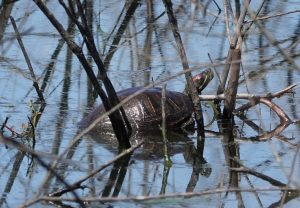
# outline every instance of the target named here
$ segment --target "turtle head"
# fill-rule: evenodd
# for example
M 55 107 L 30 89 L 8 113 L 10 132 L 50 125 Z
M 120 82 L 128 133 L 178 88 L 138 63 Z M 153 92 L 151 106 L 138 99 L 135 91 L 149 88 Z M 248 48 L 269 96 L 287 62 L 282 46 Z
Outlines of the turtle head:
M 214 74 L 211 68 L 209 68 L 205 70 L 198 74 L 193 77 L 193 81 L 197 89 L 199 94 L 200 94 L 203 89 L 207 86 L 210 81 L 214 78 Z

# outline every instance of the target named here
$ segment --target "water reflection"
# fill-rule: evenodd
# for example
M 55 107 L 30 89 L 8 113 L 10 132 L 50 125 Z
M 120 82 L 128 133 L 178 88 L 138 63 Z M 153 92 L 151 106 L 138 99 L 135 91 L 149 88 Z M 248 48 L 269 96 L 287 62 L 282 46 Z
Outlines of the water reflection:
M 142 147 L 135 151 L 133 158 L 144 160 L 149 159 L 162 159 L 164 155 L 164 145 L 161 131 L 151 131 L 151 133 L 147 132 L 134 132 L 130 139 L 131 144 L 134 145 L 138 143 L 139 141 L 144 140 Z M 187 159 L 192 158 L 187 155 L 192 154 L 192 150 L 194 146 L 193 141 L 189 138 L 187 134 L 181 132 L 177 132 L 167 131 L 168 148 L 170 156 L 177 154 L 185 154 Z M 105 145 L 105 148 L 111 151 L 116 153 L 118 149 L 118 145 L 116 137 L 113 133 L 109 134 L 107 132 L 99 135 L 99 131 L 93 132 L 92 130 L 89 134 L 89 137 L 96 141 L 100 145 Z
M 127 169 L 128 163 L 143 163 L 147 164 L 147 161 L 158 162 L 162 164 L 158 166 L 163 166 L 161 186 L 160 194 L 164 194 L 170 188 L 169 185 L 170 178 L 169 173 L 173 167 L 167 165 L 162 162 L 164 155 L 164 145 L 161 131 L 152 131 L 151 134 L 147 133 L 137 132 L 131 137 L 131 144 L 133 145 L 142 140 L 144 141 L 141 147 L 134 151 L 134 153 L 128 155 L 123 159 L 114 162 L 110 175 L 103 191 L 102 196 L 117 196 L 119 192 L 119 188 L 122 186 Z M 187 192 L 191 192 L 195 188 L 199 178 L 199 174 L 205 177 L 209 177 L 212 171 L 211 167 L 199 152 L 195 146 L 193 140 L 190 139 L 186 133 L 167 131 L 167 138 L 168 142 L 167 146 L 168 150 L 168 156 L 173 158 L 177 155 L 182 155 L 184 161 L 191 166 L 193 170 L 186 189 Z M 100 145 L 111 152 L 118 153 L 118 144 L 114 135 L 105 133 L 101 135 L 98 130 L 95 132 L 91 131 L 87 136 L 98 143 L 95 145 Z M 132 177 L 141 177 L 136 172 Z M 154 181 L 151 183 L 158 183 L 160 182 Z M 147 183 L 147 180 L 146 180 L 141 183 Z M 198 148 L 202 148 L 198 144 Z

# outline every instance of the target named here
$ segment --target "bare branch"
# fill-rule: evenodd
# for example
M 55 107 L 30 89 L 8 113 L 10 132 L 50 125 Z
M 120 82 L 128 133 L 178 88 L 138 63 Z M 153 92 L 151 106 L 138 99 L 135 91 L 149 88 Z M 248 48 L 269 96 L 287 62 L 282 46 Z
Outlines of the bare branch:
M 31 76 L 33 80 L 33 85 L 38 95 L 41 102 L 41 103 L 45 103 L 45 100 L 43 95 L 41 91 L 35 75 L 33 68 L 31 64 L 31 62 L 25 48 L 19 32 L 13 17 L 11 15 L 10 18 L 12 24 L 15 31 L 16 37 L 17 39 L 23 54 L 29 69 Z
M 287 191 L 296 192 L 299 190 L 292 188 L 284 188 L 286 187 L 279 188 L 275 188 L 271 187 L 273 188 L 257 188 L 253 189 L 229 188 L 230 189 L 222 188 L 212 189 L 204 191 L 198 192 L 193 192 L 175 193 L 153 196 L 142 196 L 120 197 L 105 197 L 101 198 L 97 197 L 91 197 L 81 198 L 81 200 L 87 203 L 90 202 L 110 202 L 131 201 L 137 201 L 135 202 L 150 200 L 166 199 L 170 198 L 187 197 L 192 197 L 208 195 L 221 193 L 234 192 L 270 192 Z M 39 201 L 44 200 L 48 201 L 67 202 L 77 202 L 73 198 L 69 198 L 53 197 L 44 196 L 39 198 Z M 27 204 L 30 205 L 32 204 Z

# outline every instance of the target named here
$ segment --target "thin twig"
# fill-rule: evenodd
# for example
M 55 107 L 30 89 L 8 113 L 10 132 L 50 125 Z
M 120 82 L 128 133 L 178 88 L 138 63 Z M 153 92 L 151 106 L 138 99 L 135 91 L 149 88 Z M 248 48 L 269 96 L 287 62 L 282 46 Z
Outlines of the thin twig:
M 276 97 L 277 98 L 281 97 L 282 96 L 287 93 L 291 93 L 291 90 L 297 86 L 299 84 L 293 84 L 279 91 L 274 93 L 262 94 L 263 95 L 255 94 L 241 93 L 237 93 L 236 98 L 237 99 L 247 99 L 262 98 L 272 99 Z M 225 95 L 224 94 L 221 94 L 217 95 L 199 95 L 200 100 L 207 100 L 205 101 L 214 100 L 223 100 L 225 99 Z M 247 105 L 246 103 L 245 105 Z
M 228 41 L 231 44 L 229 45 L 233 44 L 231 42 L 231 37 L 229 23 L 229 16 L 228 12 L 230 11 L 229 6 L 230 8 L 232 7 L 228 5 L 231 3 L 227 1 L 229 0 L 224 0 L 224 16 L 226 28 L 226 34 Z M 231 9 L 231 13 L 232 15 L 232 11 Z
M 287 93 L 291 93 L 292 92 L 292 88 L 296 87 L 299 84 L 293 84 L 284 89 L 272 94 L 273 93 L 269 93 L 263 96 L 249 96 L 249 94 L 243 94 L 239 96 L 236 97 L 239 99 L 247 99 L 251 100 L 247 103 L 243 105 L 234 111 L 236 112 L 240 111 L 244 111 L 253 106 L 253 104 L 258 103 L 257 101 L 262 98 L 268 99 L 272 99 L 276 97 L 280 98 L 283 94 Z
M 253 18 L 255 19 L 245 21 L 244 23 L 248 23 L 257 21 L 258 20 L 264 20 L 277 17 L 286 15 L 300 12 L 300 10 L 293 10 L 295 11 L 291 11 L 283 13 L 273 14 L 275 15 L 264 16 Z
M 125 16 L 112 42 L 108 52 L 104 60 L 104 68 L 107 70 L 109 64 L 118 46 L 123 34 L 125 31 L 129 22 L 138 6 L 139 5 L 138 0 L 133 0 L 135 1 L 132 1 L 127 11 L 126 12 Z M 98 78 L 100 77 L 100 73 L 99 72 L 97 76 Z
M 168 147 L 168 142 L 166 134 L 167 129 L 166 126 L 166 84 L 164 84 L 162 88 L 162 97 L 161 101 L 162 105 L 162 123 L 161 128 L 163 140 L 164 150 L 164 160 L 165 166 L 170 167 L 172 163 L 172 162 L 169 156 Z
M 8 121 L 9 118 L 7 116 L 5 120 L 2 124 L 1 126 L 1 130 L 2 132 L 5 126 L 6 128 L 6 125 Z
M 240 16 L 236 25 L 235 26 L 235 32 L 233 37 L 230 42 L 230 47 L 227 54 L 226 61 L 225 66 L 224 64 L 224 69 L 221 76 L 222 77 L 220 85 L 219 85 L 217 90 L 217 94 L 219 94 L 223 93 L 226 85 L 230 68 L 230 63 L 232 63 L 232 49 L 238 48 L 238 41 L 241 36 L 241 32 L 243 25 L 244 20 L 246 16 L 249 4 L 249 0 L 246 0 L 246 1 L 242 10 Z
M 45 103 L 45 100 L 43 95 L 41 91 L 35 75 L 32 65 L 23 43 L 19 32 L 13 17 L 11 16 L 10 15 L 10 19 L 13 27 L 15 31 L 16 37 L 17 39 L 23 54 L 29 69 L 31 76 L 33 80 L 33 85 L 38 95 L 41 102 L 41 103 Z
M 268 41 L 278 49 L 284 58 L 298 70 L 300 70 L 300 68 L 292 57 L 284 50 L 280 47 L 272 36 L 265 28 L 260 22 L 261 21 L 257 21 L 255 22 L 259 29 L 264 35 Z M 250 17 L 254 19 L 255 17 L 254 13 L 253 12 L 249 10 Z
M 298 191 L 298 189 L 282 187 L 283 188 L 276 188 L 273 187 L 269 188 L 254 188 L 256 189 L 249 188 L 251 189 L 232 188 L 226 189 L 228 188 L 220 188 L 214 189 L 198 192 L 193 192 L 175 193 L 153 196 L 141 196 L 119 197 L 105 197 L 101 198 L 97 197 L 91 197 L 81 198 L 81 200 L 87 203 L 90 202 L 111 202 L 130 201 L 134 201 L 138 202 L 140 201 L 166 199 L 182 197 L 193 197 L 202 196 L 221 193 L 232 192 L 267 192 L 290 191 Z M 36 202 L 44 200 L 45 201 L 70 202 L 75 202 L 77 201 L 72 198 L 50 197 L 46 196 L 42 196 Z M 31 205 L 33 204 L 28 204 Z
M 195 114 L 195 118 L 197 125 L 198 129 L 201 133 L 201 136 L 205 137 L 204 136 L 204 126 L 202 109 L 201 107 L 197 89 L 192 80 L 192 76 L 190 72 L 186 72 L 189 70 L 189 66 L 187 57 L 185 51 L 181 38 L 178 28 L 177 21 L 174 15 L 171 0 L 163 0 L 168 17 L 176 44 L 177 44 L 178 51 L 181 61 L 183 69 L 186 73 L 185 72 L 185 76 L 187 83 L 187 85 L 189 90 L 189 94 L 192 100 Z
M 287 184 L 285 184 L 264 174 L 258 172 L 252 169 L 247 167 L 241 163 L 241 162 L 236 159 L 233 160 L 238 163 L 238 164 L 243 167 L 237 168 L 230 168 L 230 170 L 238 171 L 239 172 L 248 173 L 264 180 L 269 182 L 271 185 L 283 188 L 287 188 L 288 187 Z

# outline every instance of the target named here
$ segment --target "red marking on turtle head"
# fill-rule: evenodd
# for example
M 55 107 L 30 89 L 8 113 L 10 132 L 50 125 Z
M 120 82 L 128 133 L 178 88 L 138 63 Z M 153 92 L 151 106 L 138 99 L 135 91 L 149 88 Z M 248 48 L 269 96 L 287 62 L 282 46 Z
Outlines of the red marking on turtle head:
M 200 73 L 196 75 L 191 79 L 195 82 L 197 80 L 201 79 L 203 77 L 203 73 Z

